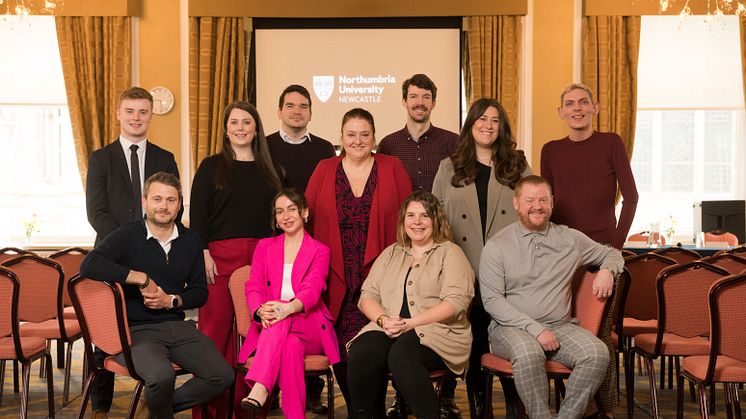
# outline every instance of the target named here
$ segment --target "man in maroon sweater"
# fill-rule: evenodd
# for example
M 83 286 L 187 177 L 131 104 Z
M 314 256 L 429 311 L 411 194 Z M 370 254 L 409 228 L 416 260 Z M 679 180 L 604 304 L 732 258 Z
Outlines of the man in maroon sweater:
M 566 87 L 562 92 L 560 105 L 558 109 L 559 117 L 567 123 L 569 134 L 561 139 L 548 142 L 541 150 L 541 174 L 550 184 L 554 193 L 554 210 L 551 221 L 557 224 L 564 224 L 581 231 L 595 241 L 622 249 L 633 220 L 638 200 L 638 194 L 626 150 L 621 138 L 615 133 L 596 132 L 592 127 L 593 117 L 599 113 L 599 103 L 595 102 L 590 88 L 578 82 Z M 613 417 L 613 409 L 619 404 L 616 389 L 617 378 L 611 362 L 606 376 L 598 392 L 598 408 L 603 417 Z M 615 353 L 610 333 L 611 324 L 608 320 L 600 337 L 606 343 L 613 357 Z M 615 213 L 617 186 L 623 197 L 622 208 L 618 222 Z

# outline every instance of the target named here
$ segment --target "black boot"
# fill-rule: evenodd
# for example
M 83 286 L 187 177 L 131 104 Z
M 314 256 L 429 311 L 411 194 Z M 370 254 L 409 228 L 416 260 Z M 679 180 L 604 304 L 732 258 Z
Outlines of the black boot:
M 402 410 L 403 408 L 407 415 L 412 413 L 409 407 L 401 396 L 400 392 L 396 391 L 393 403 L 391 405 L 386 412 L 386 417 L 392 419 L 406 419 L 406 415 L 402 415 Z

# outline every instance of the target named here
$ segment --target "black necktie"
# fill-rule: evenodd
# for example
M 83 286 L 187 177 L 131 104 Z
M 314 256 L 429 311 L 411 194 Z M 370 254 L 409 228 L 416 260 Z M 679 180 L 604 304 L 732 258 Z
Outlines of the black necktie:
M 132 186 L 135 213 L 133 219 L 138 220 L 142 218 L 142 197 L 140 176 L 139 163 L 139 158 L 137 152 L 139 146 L 134 144 L 130 146 L 131 153 L 130 166 Z

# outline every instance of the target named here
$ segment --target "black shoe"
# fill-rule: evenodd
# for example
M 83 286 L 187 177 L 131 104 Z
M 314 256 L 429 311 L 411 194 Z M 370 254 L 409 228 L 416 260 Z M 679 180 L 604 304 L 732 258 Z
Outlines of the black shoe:
M 441 400 L 440 419 L 461 419 L 461 412 L 455 402 L 454 398 L 450 397 L 442 397 Z
M 324 415 L 328 413 L 328 407 L 322 403 L 319 395 L 318 397 L 307 397 L 306 410 L 319 415 Z
M 398 391 L 397 391 L 395 395 L 394 400 L 390 407 L 386 410 L 386 417 L 392 419 L 406 419 L 406 417 L 401 415 L 401 406 L 403 405 L 406 410 L 407 414 L 411 414 L 411 410 L 403 399 Z

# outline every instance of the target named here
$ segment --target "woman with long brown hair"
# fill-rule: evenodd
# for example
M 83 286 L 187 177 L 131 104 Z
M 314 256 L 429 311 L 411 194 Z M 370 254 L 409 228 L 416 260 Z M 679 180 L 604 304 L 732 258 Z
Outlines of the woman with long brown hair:
M 251 263 L 255 246 L 259 240 L 272 235 L 271 209 L 273 198 L 282 187 L 282 169 L 273 163 L 270 157 L 260 117 L 255 107 L 247 102 L 239 101 L 226 106 L 223 123 L 225 132 L 220 153 L 205 158 L 201 163 L 194 178 L 191 195 L 190 220 L 191 228 L 199 233 L 202 241 L 209 295 L 208 301 L 199 311 L 199 330 L 212 339 L 231 365 L 236 363 L 236 337 L 232 327 L 234 313 L 228 289 L 228 280 L 235 269 Z M 224 417 L 227 405 L 222 395 L 210 403 L 211 417 Z M 247 392 L 242 380 L 236 380 L 238 399 Z M 195 417 L 199 417 L 199 409 L 195 409 Z M 246 413 L 238 408 L 237 413 Z
M 496 99 L 480 98 L 471 105 L 461 131 L 456 153 L 442 161 L 434 181 L 433 194 L 441 200 L 452 228 L 454 242 L 461 247 L 468 259 L 478 281 L 480 256 L 486 240 L 506 226 L 517 220 L 517 216 L 512 204 L 515 184 L 523 177 L 532 173 L 522 150 L 517 150 L 508 118 L 504 108 Z M 481 355 L 490 351 L 487 330 L 491 319 L 484 309 L 479 292 L 479 287 L 475 285 L 476 294 L 470 312 L 473 340 L 467 379 L 467 390 L 471 405 L 480 410 L 481 397 L 478 393 L 482 382 L 480 371 Z

